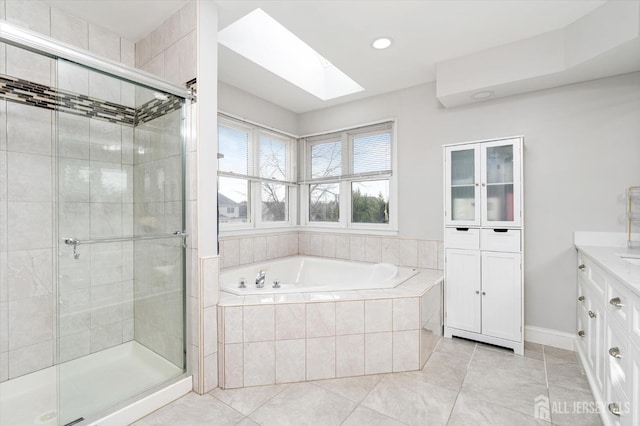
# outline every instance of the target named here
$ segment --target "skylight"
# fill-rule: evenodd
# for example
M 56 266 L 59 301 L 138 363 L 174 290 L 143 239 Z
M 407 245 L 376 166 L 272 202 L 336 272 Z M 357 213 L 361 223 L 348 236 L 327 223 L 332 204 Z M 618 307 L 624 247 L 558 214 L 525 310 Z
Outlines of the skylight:
M 332 64 L 325 58 L 266 13 L 262 9 L 258 8 L 222 30 L 218 34 L 218 42 L 223 45 L 302 89 L 323 100 L 328 100 L 364 90 L 361 86 Z

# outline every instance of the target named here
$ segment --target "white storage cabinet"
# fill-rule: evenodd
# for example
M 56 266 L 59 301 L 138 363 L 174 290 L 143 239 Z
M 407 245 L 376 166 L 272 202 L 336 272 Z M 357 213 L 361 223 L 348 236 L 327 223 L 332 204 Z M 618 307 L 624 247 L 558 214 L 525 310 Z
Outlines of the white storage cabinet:
M 518 354 L 523 354 L 524 348 L 523 331 L 523 282 L 522 157 L 523 137 L 512 138 L 444 146 L 445 218 L 445 337 L 458 336 L 511 348 Z

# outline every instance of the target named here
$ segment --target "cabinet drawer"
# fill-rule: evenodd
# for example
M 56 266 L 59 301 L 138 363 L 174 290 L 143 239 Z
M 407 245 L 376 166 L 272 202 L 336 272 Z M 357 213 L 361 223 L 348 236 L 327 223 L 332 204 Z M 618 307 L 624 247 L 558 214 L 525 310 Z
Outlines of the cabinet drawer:
M 619 327 L 626 332 L 631 329 L 632 316 L 631 313 L 633 300 L 629 291 L 625 287 L 610 276 L 609 276 L 607 280 L 606 311 L 607 310 L 610 319 L 617 322 Z
M 482 250 L 509 252 L 521 252 L 521 230 L 505 229 L 482 229 L 480 237 L 481 245 Z
M 640 349 L 640 297 L 633 295 L 632 298 L 629 313 L 631 317 L 630 320 L 630 338 L 635 345 Z M 640 350 L 638 352 L 640 355 Z
M 580 253 L 578 255 L 578 270 L 579 276 L 583 278 L 594 286 L 594 288 L 603 299 L 605 294 L 607 277 L 605 271 L 598 266 L 590 259 Z
M 633 421 L 630 401 L 621 391 L 618 387 L 609 382 L 607 386 L 606 394 L 603 408 L 603 415 L 607 420 L 607 424 L 614 426 L 636 426 L 631 422 Z
M 605 345 L 603 349 L 605 358 L 605 364 L 607 367 L 607 381 L 614 387 L 619 387 L 626 396 L 630 395 L 631 375 L 631 362 L 633 358 L 633 350 L 628 339 L 623 331 L 619 329 L 615 322 L 609 319 L 606 325 L 606 334 Z
M 480 238 L 479 229 L 475 228 L 445 228 L 445 238 L 444 242 L 445 248 L 475 249 L 479 249 L 480 245 Z

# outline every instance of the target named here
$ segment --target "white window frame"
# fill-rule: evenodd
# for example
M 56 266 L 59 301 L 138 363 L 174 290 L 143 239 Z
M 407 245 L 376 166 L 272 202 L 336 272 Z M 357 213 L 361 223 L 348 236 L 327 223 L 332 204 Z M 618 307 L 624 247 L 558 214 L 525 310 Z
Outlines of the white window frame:
M 303 162 L 304 166 L 303 174 L 304 178 L 300 186 L 300 223 L 308 230 L 314 230 L 342 232 L 348 230 L 365 233 L 377 233 L 387 235 L 396 235 L 398 231 L 398 221 L 397 198 L 398 191 L 397 178 L 397 123 L 395 118 L 378 122 L 361 125 L 326 133 L 327 137 L 341 132 L 342 150 L 342 165 L 341 176 L 319 180 L 311 179 L 311 146 L 328 142 L 337 138 L 318 139 L 318 135 L 308 135 L 314 139 L 310 141 L 301 138 L 301 149 L 304 154 Z M 391 122 L 391 170 L 390 174 L 366 175 L 360 176 L 353 174 L 353 138 L 382 133 L 384 130 L 377 130 L 358 132 L 353 132 L 360 128 L 378 125 Z M 351 183 L 358 182 L 371 181 L 374 180 L 389 180 L 389 222 L 384 224 L 352 222 L 352 212 Z M 309 217 L 310 187 L 314 183 L 340 183 L 340 200 L 339 205 L 340 213 L 338 222 L 321 222 L 311 221 Z
M 262 126 L 219 114 L 217 125 L 240 130 L 248 133 L 248 175 L 237 175 L 237 179 L 246 179 L 249 183 L 249 188 L 247 212 L 247 222 L 231 224 L 227 223 L 218 223 L 221 234 L 241 233 L 243 231 L 252 231 L 258 229 L 290 228 L 295 225 L 297 217 L 297 208 L 298 204 L 295 161 L 297 157 L 296 142 L 295 137 L 277 132 Z M 287 152 L 287 173 L 286 180 L 273 180 L 273 182 L 282 183 L 287 185 L 288 216 L 286 221 L 262 221 L 262 183 L 270 180 L 259 176 L 260 144 L 260 138 L 263 134 L 272 139 L 281 141 L 285 143 Z M 218 170 L 218 177 L 236 177 L 232 174 Z

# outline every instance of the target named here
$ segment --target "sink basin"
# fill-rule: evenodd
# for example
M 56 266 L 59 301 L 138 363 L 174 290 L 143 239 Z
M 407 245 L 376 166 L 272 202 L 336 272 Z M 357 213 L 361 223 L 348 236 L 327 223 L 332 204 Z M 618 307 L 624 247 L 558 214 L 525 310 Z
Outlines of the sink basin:
M 640 258 L 630 257 L 621 256 L 621 258 L 625 261 L 634 265 L 640 266 Z
M 617 255 L 623 260 L 633 265 L 635 265 L 640 266 L 640 254 L 630 253 L 618 253 Z

